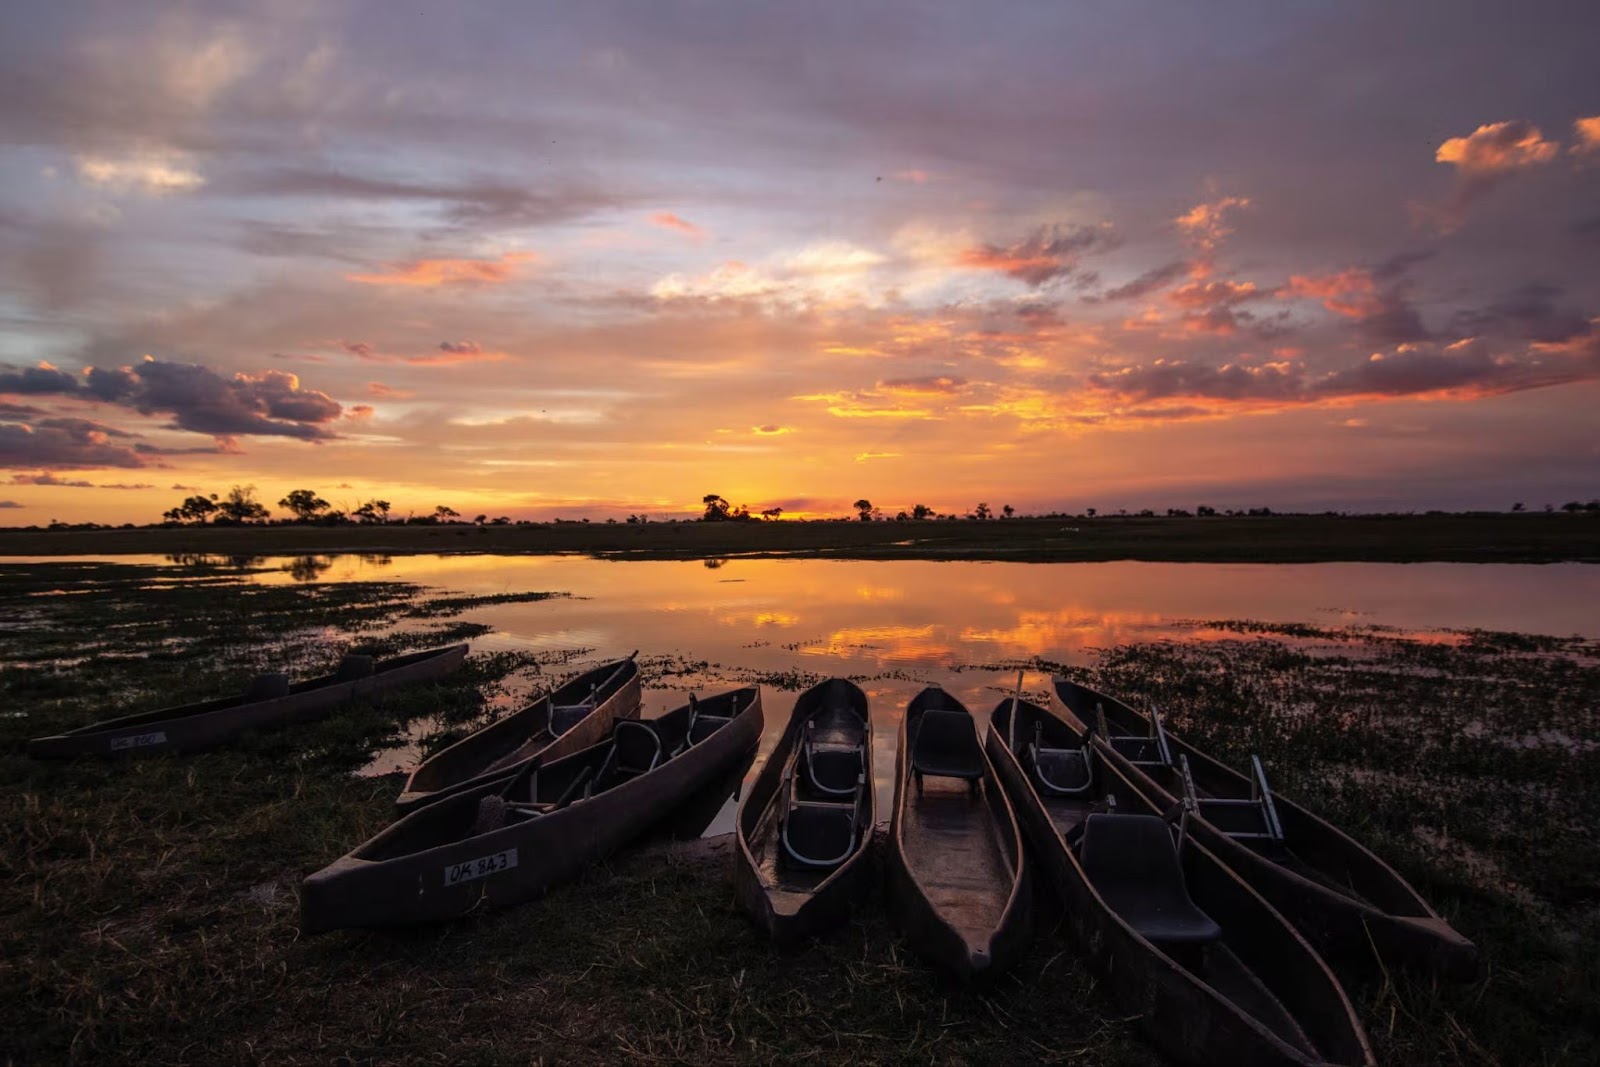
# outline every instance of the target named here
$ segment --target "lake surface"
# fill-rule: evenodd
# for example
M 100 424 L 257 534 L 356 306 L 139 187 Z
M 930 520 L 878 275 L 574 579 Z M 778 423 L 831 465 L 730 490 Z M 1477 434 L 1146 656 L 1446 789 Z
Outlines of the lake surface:
M 889 804 L 896 733 L 905 704 L 921 687 L 937 683 L 959 698 L 982 720 L 1017 683 L 1016 663 L 1040 657 L 1069 666 L 1090 665 L 1098 650 L 1135 642 L 1249 640 L 1248 636 L 1207 625 L 1223 619 L 1308 624 L 1319 628 L 1386 627 L 1420 640 L 1450 640 L 1469 628 L 1600 638 L 1600 565 L 1373 564 L 1241 565 L 1115 562 L 1055 564 L 788 559 L 612 562 L 577 556 L 377 556 L 270 558 L 259 582 L 403 580 L 471 595 L 558 591 L 571 598 L 475 607 L 464 616 L 494 629 L 472 643 L 476 649 L 583 650 L 572 671 L 637 650 L 647 659 L 670 657 L 672 669 L 686 672 L 644 692 L 645 717 L 682 704 L 690 688 L 701 694 L 779 677 L 792 688 L 763 685 L 766 727 L 753 775 L 785 726 L 800 686 L 835 674 L 854 678 L 871 699 L 880 812 Z M 409 770 L 420 756 L 414 742 L 380 753 L 366 773 Z M 1048 692 L 1049 675 L 1028 670 L 1023 688 L 1040 699 Z M 706 832 L 732 829 L 731 803 Z M 433 723 L 413 723 L 412 739 L 425 738 Z M 120 558 L 125 562 L 165 563 L 163 557 Z
M 579 557 L 407 556 L 383 564 L 357 557 L 332 557 L 319 581 L 395 578 L 478 595 L 543 590 L 569 592 L 573 598 L 475 608 L 468 616 L 495 628 L 476 648 L 591 649 L 593 661 L 633 652 L 707 664 L 665 687 L 646 689 L 643 714 L 648 717 L 683 703 L 691 685 L 702 694 L 770 675 L 851 676 L 871 698 L 880 812 L 891 802 L 894 747 L 904 705 L 925 685 L 938 684 L 964 701 L 982 721 L 1016 683 L 1016 670 L 1001 665 L 1041 657 L 1070 665 L 1088 665 L 1100 648 L 1154 640 L 1239 640 L 1241 635 L 1205 625 L 1218 619 L 1394 628 L 1424 640 L 1441 640 L 1464 628 L 1600 637 L 1600 565 L 1351 564 L 1243 565 L 1137 563 L 1039 564 L 891 561 L 771 560 L 615 562 Z M 798 691 L 763 686 L 766 727 L 753 775 L 782 731 Z M 412 746 L 380 754 L 370 773 L 410 768 L 418 753 Z M 1038 697 L 1048 692 L 1048 675 L 1026 671 L 1022 684 Z M 707 829 L 712 835 L 732 829 L 731 803 Z M 285 570 L 264 580 L 294 581 Z

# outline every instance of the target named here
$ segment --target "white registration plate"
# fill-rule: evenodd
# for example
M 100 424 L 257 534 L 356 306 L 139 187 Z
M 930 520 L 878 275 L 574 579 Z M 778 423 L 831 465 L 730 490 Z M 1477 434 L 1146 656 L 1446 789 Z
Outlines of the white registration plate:
M 165 744 L 167 740 L 167 736 L 163 730 L 149 733 L 137 735 L 129 735 L 112 738 L 110 742 L 110 751 L 119 751 L 129 749 L 155 746 Z
M 448 886 L 484 877 L 518 867 L 517 849 L 513 848 L 507 850 L 446 866 L 444 870 L 444 884 Z

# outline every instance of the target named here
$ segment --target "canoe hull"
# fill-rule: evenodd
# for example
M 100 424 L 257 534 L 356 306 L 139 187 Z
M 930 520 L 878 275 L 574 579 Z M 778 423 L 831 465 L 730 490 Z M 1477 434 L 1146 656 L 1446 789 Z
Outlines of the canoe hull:
M 458 668 L 469 648 L 462 644 L 378 662 L 370 676 L 342 682 L 328 679 L 313 679 L 285 697 L 249 703 L 218 701 L 215 710 L 202 710 L 206 705 L 194 705 L 125 717 L 60 735 L 34 739 L 28 743 L 28 755 L 38 758 L 69 758 L 84 755 L 107 756 L 161 752 L 193 752 L 217 747 L 247 732 L 318 720 L 345 703 L 372 697 L 395 688 L 443 676 Z
M 753 840 L 758 827 L 771 816 L 768 808 L 781 801 L 783 772 L 792 760 L 807 719 L 821 701 L 830 680 L 798 697 L 790 722 L 740 806 L 737 821 L 734 881 L 736 899 L 762 930 L 780 947 L 789 948 L 839 925 L 847 919 L 853 902 L 863 894 L 868 876 L 872 831 L 876 816 L 873 786 L 872 733 L 865 694 L 851 684 L 866 722 L 865 744 L 867 782 L 865 824 L 869 828 L 854 853 L 813 889 L 803 892 L 772 885 L 762 878 Z
M 1013 966 L 1025 952 L 1031 936 L 1032 885 L 1026 852 L 1014 811 L 984 753 L 985 770 L 981 782 L 981 802 L 985 804 L 1013 871 L 1009 900 L 987 938 L 976 940 L 964 936 L 930 899 L 914 870 L 905 844 L 905 809 L 914 788 L 908 731 L 913 714 L 908 710 L 898 733 L 894 803 L 885 862 L 886 892 L 893 920 L 901 928 L 912 948 L 931 962 L 963 980 L 983 980 L 998 974 Z
M 1447 923 L 1393 868 L 1353 838 L 1283 795 L 1273 795 L 1289 848 L 1325 856 L 1348 878 L 1393 901 L 1391 911 L 1345 894 L 1291 870 L 1234 839 L 1203 818 L 1191 819 L 1191 833 L 1295 924 L 1329 959 L 1342 966 L 1371 970 L 1382 960 L 1402 967 L 1455 980 L 1472 980 L 1480 970 L 1476 946 Z M 1059 679 L 1055 688 L 1063 720 L 1087 736 L 1091 715 L 1082 701 L 1100 701 L 1114 729 L 1147 730 L 1145 717 L 1124 703 L 1071 682 Z M 1198 783 L 1213 782 L 1239 795 L 1250 795 L 1249 779 L 1169 733 L 1168 739 L 1174 755 L 1186 754 Z M 1092 742 L 1103 758 L 1111 760 L 1146 801 L 1159 810 L 1169 809 L 1177 797 L 1165 786 L 1098 737 Z
M 626 846 L 665 818 L 676 806 L 750 756 L 761 735 L 762 715 L 759 692 L 730 723 L 655 770 L 552 814 L 389 859 L 367 860 L 359 856 L 396 837 L 428 837 L 432 827 L 469 821 L 481 797 L 500 791 L 506 779 L 488 783 L 416 810 L 362 846 L 304 880 L 301 895 L 301 930 L 309 935 L 339 928 L 384 927 L 448 920 L 479 908 L 500 908 L 535 898 L 553 885 L 574 878 L 588 866 Z
M 1090 884 L 1013 753 L 991 725 L 984 750 L 1015 807 L 1018 821 L 1048 882 L 1063 901 L 1065 914 L 1078 942 L 1084 946 L 1120 1008 L 1137 1015 L 1149 1039 L 1176 1061 L 1195 1064 L 1300 1065 L 1321 1061 L 1284 1042 L 1140 936 L 1111 911 Z M 1248 927 L 1258 930 L 1276 923 L 1277 955 L 1296 962 L 1295 982 L 1302 996 L 1319 996 L 1325 1003 L 1330 1047 L 1337 1047 L 1341 1063 L 1372 1064 L 1366 1037 L 1336 977 L 1286 922 L 1213 856 L 1198 849 L 1187 859 L 1186 874 L 1209 897 L 1230 899 L 1246 914 Z M 1119 810 L 1141 813 L 1150 811 L 1133 788 L 1120 784 L 1109 791 L 1119 797 Z
M 501 780 L 534 757 L 548 762 L 582 750 L 607 737 L 615 720 L 638 717 L 641 697 L 639 669 L 631 660 L 620 664 L 608 664 L 579 676 L 513 714 L 488 725 L 427 758 L 413 770 L 395 804 L 397 814 L 405 814 L 424 805 L 474 789 L 491 781 Z M 577 692 L 589 677 L 619 666 L 625 667 L 626 676 L 594 710 L 562 734 L 542 744 L 533 739 L 548 734 L 549 706 L 568 692 Z M 496 752 L 508 746 L 518 754 L 513 758 L 496 757 Z

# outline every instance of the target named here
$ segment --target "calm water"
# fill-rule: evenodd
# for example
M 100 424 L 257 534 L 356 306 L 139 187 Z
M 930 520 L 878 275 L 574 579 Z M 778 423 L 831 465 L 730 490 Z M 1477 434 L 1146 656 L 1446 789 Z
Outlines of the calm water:
M 1237 639 L 1239 635 L 1206 627 L 1207 619 L 1395 627 L 1426 639 L 1469 628 L 1600 637 L 1600 567 L 1590 565 L 1336 564 L 1300 565 L 1214 565 L 1137 563 L 1041 564 L 787 560 L 734 560 L 711 568 L 700 562 L 610 562 L 578 557 L 400 556 L 387 565 L 340 556 L 320 576 L 325 581 L 386 577 L 475 594 L 547 590 L 571 593 L 570 599 L 474 608 L 468 617 L 496 628 L 476 648 L 593 649 L 594 660 L 631 652 L 709 662 L 709 668 L 645 693 L 646 717 L 685 702 L 686 687 L 721 689 L 769 672 L 857 676 L 872 701 L 880 811 L 889 804 L 895 735 L 904 705 L 921 687 L 938 683 L 967 703 L 981 720 L 1016 683 L 1016 673 L 993 665 L 1039 656 L 1070 664 L 1088 664 L 1098 649 L 1136 641 Z M 782 731 L 797 692 L 763 687 L 767 726 L 753 775 Z M 418 753 L 412 746 L 380 755 L 371 772 L 410 768 Z M 731 803 L 707 829 L 711 835 L 732 829 Z M 1037 694 L 1047 691 L 1048 677 L 1029 672 L 1023 685 Z M 286 571 L 267 580 L 295 581 Z
M 282 568 L 258 577 L 265 582 L 397 579 L 474 595 L 559 590 L 573 598 L 473 608 L 465 617 L 495 628 L 474 642 L 475 649 L 590 650 L 571 670 L 638 649 L 643 657 L 672 656 L 709 666 L 644 693 L 646 717 L 683 703 L 689 685 L 704 694 L 772 674 L 854 675 L 871 698 L 880 804 L 888 805 L 895 735 L 905 703 L 924 685 L 939 684 L 967 703 L 982 720 L 1017 681 L 1001 664 L 1041 656 L 1071 665 L 1091 663 L 1097 649 L 1140 641 L 1240 639 L 1238 634 L 1209 628 L 1207 619 L 1397 628 L 1421 639 L 1448 639 L 1450 631 L 1475 628 L 1600 638 L 1600 565 L 1406 564 L 1227 565 L 1136 563 L 1045 564 L 783 560 L 611 562 L 580 557 L 456 555 L 266 560 Z M 763 687 L 766 730 L 753 775 L 788 719 L 797 691 Z M 379 754 L 368 773 L 408 770 L 419 756 L 415 743 Z M 1048 691 L 1048 677 L 1029 672 L 1023 686 L 1038 696 Z M 731 804 L 707 832 L 731 829 Z M 413 737 L 426 736 L 430 722 L 414 724 Z

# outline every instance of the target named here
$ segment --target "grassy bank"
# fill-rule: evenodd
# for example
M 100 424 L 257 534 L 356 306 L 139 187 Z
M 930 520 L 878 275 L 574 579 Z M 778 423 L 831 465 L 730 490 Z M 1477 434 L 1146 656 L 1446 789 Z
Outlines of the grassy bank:
M 334 552 L 432 553 L 441 552 L 543 553 L 572 552 L 619 558 L 658 559 L 782 555 L 860 559 L 980 559 L 1051 562 L 1123 560 L 1222 562 L 1432 561 L 1507 562 L 1600 561 L 1600 516 L 1589 514 L 1484 514 L 1397 516 L 1293 516 L 1174 518 L 1017 519 L 988 521 L 647 523 L 642 525 L 566 523 L 519 526 L 383 526 L 159 527 L 124 530 L 56 531 L 0 530 L 0 555 L 72 555 L 209 553 L 219 555 L 311 555 Z
M 0 566 L 0 751 L 8 789 L 0 811 L 0 1042 L 8 1062 L 473 1061 L 1156 1062 L 1131 1021 L 1103 996 L 1072 942 L 1046 923 L 1023 966 L 986 989 L 954 988 L 918 961 L 870 899 L 854 923 L 795 955 L 775 954 L 733 908 L 725 849 L 636 851 L 526 906 L 418 930 L 297 937 L 298 881 L 386 823 L 398 781 L 350 774 L 424 717 L 459 734 L 563 665 L 527 654 L 472 655 L 460 674 L 292 733 L 263 734 L 205 756 L 44 764 L 20 754 L 25 738 L 95 719 L 120 704 L 146 706 L 229 690 L 268 662 L 304 673 L 330 665 L 350 642 L 387 652 L 474 634 L 473 601 L 394 582 L 258 586 L 246 574 L 107 565 Z M 1440 987 L 1399 976 L 1349 982 L 1385 1063 L 1588 1063 L 1600 1058 L 1600 803 L 1593 786 L 1600 778 L 1600 650 L 1578 641 L 1480 634 L 1428 645 L 1392 633 L 1228 624 L 1233 638 L 1202 645 L 1129 645 L 1107 651 L 1090 681 L 1130 697 L 1160 699 L 1179 730 L 1231 757 L 1260 750 L 1281 789 L 1311 803 L 1375 846 L 1484 948 L 1489 970 L 1477 984 Z

